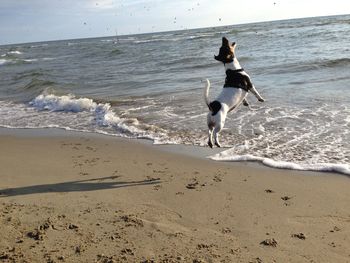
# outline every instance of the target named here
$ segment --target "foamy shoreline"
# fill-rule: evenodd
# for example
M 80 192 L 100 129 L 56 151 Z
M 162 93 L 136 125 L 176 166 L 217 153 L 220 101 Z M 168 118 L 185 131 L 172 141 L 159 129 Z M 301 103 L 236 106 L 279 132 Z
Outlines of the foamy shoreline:
M 271 169 L 276 169 L 306 172 L 316 175 L 331 173 L 335 175 L 348 176 L 350 175 L 350 166 L 346 164 L 316 163 L 317 164 L 299 164 L 291 162 L 279 161 L 272 160 L 273 159 L 250 155 L 237 155 L 234 148 L 212 148 L 192 145 L 174 144 L 154 144 L 153 140 L 149 139 L 137 139 L 123 138 L 116 135 L 68 130 L 55 128 L 0 128 L 0 135 L 13 135 L 21 137 L 63 137 L 70 136 L 74 137 L 85 136 L 89 136 L 95 138 L 107 138 L 130 141 L 147 145 L 152 146 L 160 150 L 202 159 L 209 159 L 218 162 L 222 162 L 243 165 L 248 165 L 253 167 L 257 167 Z
M 348 177 L 324 173 L 312 177 L 315 173 L 270 169 L 245 163 L 223 163 L 195 157 L 159 147 L 113 137 L 82 133 L 74 133 L 50 130 L 50 134 L 40 134 L 40 130 L 18 131 L 1 129 L 0 142 L 2 153 L 0 159 L 0 227 L 5 234 L 0 240 L 0 256 L 4 262 L 19 261 L 36 262 L 50 261 L 62 262 L 174 262 L 348 262 L 350 241 L 350 199 L 349 192 L 350 182 Z

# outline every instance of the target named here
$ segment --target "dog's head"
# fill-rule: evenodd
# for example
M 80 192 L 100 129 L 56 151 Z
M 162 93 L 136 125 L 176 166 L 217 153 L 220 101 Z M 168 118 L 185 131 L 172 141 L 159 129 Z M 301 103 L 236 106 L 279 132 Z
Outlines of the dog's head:
M 234 54 L 236 44 L 234 41 L 231 45 L 226 37 L 223 37 L 222 40 L 222 45 L 220 48 L 218 56 L 214 55 L 214 58 L 219 61 L 225 64 L 226 63 L 231 63 L 233 60 L 235 55 Z

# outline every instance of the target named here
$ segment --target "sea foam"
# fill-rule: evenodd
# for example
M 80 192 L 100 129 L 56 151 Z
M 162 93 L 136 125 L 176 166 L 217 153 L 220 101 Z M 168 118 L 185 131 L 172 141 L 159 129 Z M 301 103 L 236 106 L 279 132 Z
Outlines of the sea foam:
M 8 54 L 14 54 L 19 55 L 23 53 L 19 51 L 18 51 L 9 51 Z
M 85 98 L 75 98 L 75 96 L 71 94 L 62 96 L 58 96 L 51 94 L 41 94 L 29 103 L 29 104 L 39 110 L 62 111 L 74 112 L 89 111 L 95 111 L 99 108 L 105 108 L 105 110 L 108 110 L 110 106 L 109 104 L 98 104 L 91 99 Z
M 248 161 L 259 162 L 265 165 L 273 168 L 284 169 L 297 170 L 306 171 L 329 172 L 334 172 L 343 174 L 350 175 L 350 166 L 347 164 L 318 163 L 298 163 L 274 160 L 270 158 L 256 156 L 248 154 L 242 155 L 236 155 L 236 149 L 232 148 L 222 152 L 208 157 L 209 158 L 216 161 L 233 161 L 231 162 Z
M 4 65 L 9 62 L 5 59 L 0 59 L 0 66 L 3 65 Z
M 71 118 L 70 122 L 59 124 L 59 127 L 66 129 L 80 130 L 93 129 L 88 131 L 120 136 L 130 138 L 137 138 L 150 139 L 156 143 L 165 142 L 163 138 L 168 138 L 163 130 L 153 125 L 141 123 L 135 118 L 124 118 L 120 116 L 114 111 L 109 103 L 98 103 L 89 98 L 78 98 L 72 94 L 60 96 L 52 94 L 44 94 L 39 95 L 29 103 L 31 107 L 40 112 L 51 112 L 50 118 L 53 118 L 50 125 L 48 124 L 44 127 L 49 127 L 54 124 L 57 125 L 55 120 L 62 119 L 62 112 L 69 114 L 66 118 Z

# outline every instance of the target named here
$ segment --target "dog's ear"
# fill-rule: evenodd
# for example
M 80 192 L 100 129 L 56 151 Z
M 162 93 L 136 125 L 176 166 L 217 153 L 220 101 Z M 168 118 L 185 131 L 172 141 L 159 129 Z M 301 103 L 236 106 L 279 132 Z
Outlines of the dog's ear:
M 229 40 L 225 37 L 223 37 L 222 40 L 222 46 L 227 46 L 228 48 L 229 44 Z
M 233 49 L 233 51 L 236 47 L 236 42 L 233 42 L 231 45 Z

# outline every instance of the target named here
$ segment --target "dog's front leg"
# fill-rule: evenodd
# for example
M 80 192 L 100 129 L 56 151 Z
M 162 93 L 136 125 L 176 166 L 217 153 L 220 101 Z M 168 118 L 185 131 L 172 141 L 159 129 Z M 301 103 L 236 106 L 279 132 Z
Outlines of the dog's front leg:
M 265 101 L 260 94 L 259 94 L 254 85 L 251 85 L 251 87 L 249 89 L 256 97 L 260 102 L 264 102 Z
M 249 107 L 250 107 L 250 105 L 247 99 L 245 98 L 244 98 L 242 103 L 243 103 L 244 106 Z

